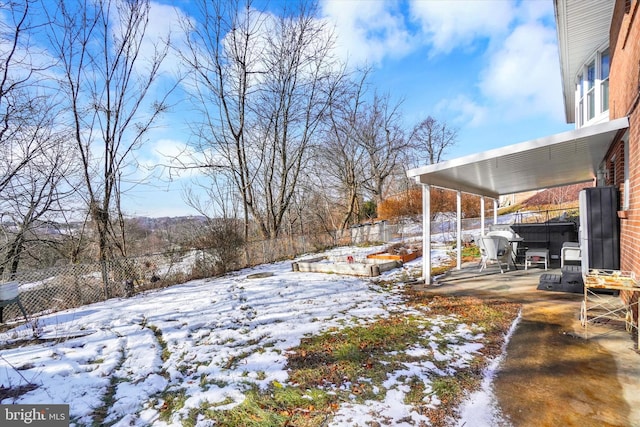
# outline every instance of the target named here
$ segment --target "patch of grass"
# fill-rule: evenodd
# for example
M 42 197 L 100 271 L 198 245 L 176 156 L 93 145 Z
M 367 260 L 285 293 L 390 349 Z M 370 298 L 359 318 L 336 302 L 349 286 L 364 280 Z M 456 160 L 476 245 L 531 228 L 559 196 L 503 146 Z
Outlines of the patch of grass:
M 125 379 L 112 375 L 110 378 L 109 384 L 102 398 L 102 405 L 99 407 L 94 409 L 93 414 L 93 426 L 105 426 L 104 421 L 108 414 L 108 412 L 115 402 L 115 397 L 118 384 L 126 381 Z M 115 368 L 113 372 L 115 372 L 124 365 L 125 357 L 124 352 L 122 352 Z
M 218 410 L 214 407 L 202 408 L 189 414 L 193 423 L 199 415 L 209 419 L 214 420 L 217 425 L 228 427 L 263 427 L 286 426 L 311 427 L 322 425 L 329 417 L 332 411 L 337 408 L 336 397 L 320 390 L 302 390 L 296 387 L 274 387 L 267 391 L 261 391 L 253 385 L 245 394 L 245 400 L 240 404 L 229 410 Z
M 405 403 L 413 406 L 416 411 L 429 417 L 433 426 L 448 426 L 455 408 L 466 394 L 478 388 L 489 357 L 494 357 L 499 354 L 505 335 L 518 312 L 520 305 L 499 301 L 488 301 L 467 297 L 444 297 L 412 291 L 407 288 L 405 292 L 406 303 L 421 313 L 398 313 L 369 322 L 352 322 L 303 339 L 299 346 L 287 352 L 289 379 L 288 383 L 273 381 L 267 388 L 261 388 L 247 380 L 244 401 L 234 406 L 231 398 L 222 403 L 206 404 L 189 412 L 188 419 L 183 420 L 183 425 L 192 426 L 200 418 L 212 420 L 215 424 L 230 427 L 261 427 L 286 426 L 313 427 L 326 424 L 339 408 L 341 402 L 382 401 L 386 395 L 385 382 L 391 374 L 405 368 L 407 363 L 430 361 L 454 374 L 441 376 L 433 372 L 423 372 L 424 376 L 408 376 L 397 380 L 406 387 Z M 484 346 L 463 368 L 450 369 L 447 361 L 439 362 L 435 356 L 426 352 L 418 356 L 412 356 L 409 350 L 416 347 L 428 349 L 433 341 L 443 353 L 450 353 L 451 336 L 462 322 L 473 331 L 483 332 L 481 340 Z M 172 413 L 184 406 L 184 392 L 176 392 L 166 397 L 162 413 L 168 421 Z M 241 354 L 225 362 L 229 368 L 233 366 L 246 355 Z M 428 394 L 441 403 L 435 406 L 424 402 Z M 213 383 L 201 376 L 200 380 L 203 389 Z M 262 380 L 267 378 L 266 372 L 257 372 L 257 379 Z M 438 332 L 430 332 L 435 323 L 439 326 Z
M 161 348 L 161 361 L 165 362 L 171 357 L 171 353 L 165 340 L 164 340 L 162 332 L 160 328 L 154 325 L 149 324 L 147 326 L 154 334 Z
M 220 407 L 229 405 L 234 403 L 234 400 L 230 397 L 226 397 L 226 398 L 219 402 L 217 402 L 210 404 L 207 402 L 202 402 L 199 408 L 203 411 L 212 408 Z
M 522 204 L 518 203 L 519 204 L 514 204 L 509 206 L 503 207 L 498 209 L 498 215 L 504 215 L 512 213 L 516 213 L 522 209 L 524 209 L 523 208 Z
M 162 393 L 161 397 L 164 402 L 160 410 L 159 418 L 163 421 L 169 422 L 174 412 L 179 410 L 184 407 L 184 404 L 187 399 L 186 391 L 183 388 L 178 390 L 167 390 Z
M 376 386 L 381 384 L 393 367 L 389 353 L 406 351 L 409 346 L 419 341 L 424 333 L 418 326 L 418 319 L 411 320 L 397 315 L 368 324 L 337 330 L 331 330 L 316 336 L 303 339 L 301 344 L 289 358 L 288 365 L 290 369 L 290 381 L 304 387 L 322 387 L 329 383 L 338 388 L 351 384 L 357 384 L 360 378 L 371 378 Z
M 475 259 L 480 257 L 480 250 L 478 246 L 476 245 L 466 245 L 462 248 L 461 252 L 461 256 L 463 260 Z
M 405 383 L 409 386 L 409 390 L 406 394 L 404 399 L 404 403 L 408 405 L 418 406 L 422 405 L 426 389 L 425 383 L 419 378 L 414 376 L 406 380 Z
M 246 358 L 252 354 L 252 352 L 248 350 L 239 353 L 235 355 L 232 355 L 227 359 L 225 363 L 221 365 L 224 369 L 231 369 L 237 367 L 239 363 L 240 363 Z
M 269 337 L 269 334 L 262 334 L 264 335 L 247 340 L 244 345 L 247 346 L 254 346 L 260 344 L 262 340 Z
M 219 379 L 215 379 L 213 380 L 209 380 L 208 383 L 216 386 L 219 388 L 223 388 L 229 385 L 228 382 Z
M 434 276 L 438 276 L 443 274 L 452 269 L 455 265 L 455 263 L 447 263 L 438 266 L 431 269 L 431 275 Z
M 419 292 L 412 297 L 412 305 L 426 307 L 428 308 L 430 314 L 449 315 L 454 314 L 468 324 L 474 324 L 480 326 L 487 333 L 507 330 L 520 310 L 521 305 L 500 300 L 484 300 L 472 297 L 446 297 L 425 295 L 421 297 Z
M 436 394 L 443 405 L 451 406 L 458 403 L 461 397 L 461 390 L 462 392 L 461 384 L 455 376 L 441 376 L 439 377 L 435 377 L 431 379 L 431 383 L 432 393 Z
M 396 276 L 389 279 L 385 279 L 384 276 L 380 276 L 372 280 L 372 283 L 375 283 L 376 287 L 371 286 L 368 288 L 373 291 L 381 293 L 383 292 L 392 290 L 397 287 L 398 283 L 408 283 L 414 281 L 419 280 L 421 275 L 421 268 L 415 267 L 408 267 L 410 268 L 405 268 L 398 274 Z
M 434 276 L 441 275 L 452 269 L 456 266 L 457 262 L 457 255 L 455 250 L 453 250 L 448 252 L 448 259 L 440 263 L 440 265 L 436 266 L 431 269 L 431 275 Z M 480 250 L 478 246 L 473 244 L 467 244 L 462 247 L 461 254 L 461 260 L 464 262 L 477 260 L 480 256 Z
M 207 376 L 205 373 L 202 373 L 200 377 L 199 385 L 203 390 L 207 390 L 209 388 L 209 384 Z

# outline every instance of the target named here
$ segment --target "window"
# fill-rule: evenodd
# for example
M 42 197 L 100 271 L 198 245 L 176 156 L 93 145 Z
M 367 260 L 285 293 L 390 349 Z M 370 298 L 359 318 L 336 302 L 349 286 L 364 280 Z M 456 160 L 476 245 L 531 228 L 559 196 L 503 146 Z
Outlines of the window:
M 596 72 L 595 62 L 593 62 L 587 66 L 587 82 L 586 80 L 587 88 L 587 120 L 592 120 L 595 116 L 595 70 Z
M 601 103 L 600 107 L 601 111 L 607 111 L 609 108 L 609 82 L 610 60 L 609 51 L 607 50 L 601 54 L 600 66 L 601 72 L 601 87 L 600 85 L 601 93 Z
M 608 47 L 600 50 L 585 63 L 576 77 L 576 116 L 575 114 L 576 127 L 581 127 L 589 123 L 594 123 L 608 119 L 608 115 L 602 114 L 609 110 L 609 87 L 610 55 Z
M 583 74 L 580 74 L 578 78 L 578 83 L 577 87 L 578 99 L 576 119 L 578 124 L 581 125 L 584 123 L 584 103 L 583 105 L 584 81 Z

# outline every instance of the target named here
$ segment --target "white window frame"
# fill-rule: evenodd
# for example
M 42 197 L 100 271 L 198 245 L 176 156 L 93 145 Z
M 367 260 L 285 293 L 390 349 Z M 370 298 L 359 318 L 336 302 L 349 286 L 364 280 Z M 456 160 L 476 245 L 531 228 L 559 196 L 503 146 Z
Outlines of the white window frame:
M 575 118 L 576 128 L 606 121 L 610 118 L 608 114 L 609 108 L 608 102 L 605 106 L 605 90 L 608 95 L 608 89 L 609 77 L 602 78 L 603 74 L 602 59 L 605 53 L 609 56 L 609 69 L 610 67 L 610 53 L 608 44 L 605 44 L 592 55 L 588 59 L 581 68 L 576 77 L 575 106 L 576 104 Z M 589 71 L 593 66 L 593 80 L 589 79 Z
M 601 112 L 609 111 L 609 107 L 608 103 L 610 94 L 609 93 L 609 79 L 611 63 L 611 56 L 608 48 L 599 52 L 598 57 L 600 66 L 600 70 L 599 74 L 600 78 L 600 85 L 599 89 L 600 95 L 599 108 Z M 602 61 L 603 59 L 605 52 L 609 59 L 609 72 L 606 77 L 603 76 Z M 606 91 L 606 98 L 604 95 Z
M 596 90 L 597 72 L 598 68 L 597 63 L 595 59 L 586 65 L 586 76 L 585 82 L 586 112 L 587 122 L 588 122 L 594 119 L 596 115 Z

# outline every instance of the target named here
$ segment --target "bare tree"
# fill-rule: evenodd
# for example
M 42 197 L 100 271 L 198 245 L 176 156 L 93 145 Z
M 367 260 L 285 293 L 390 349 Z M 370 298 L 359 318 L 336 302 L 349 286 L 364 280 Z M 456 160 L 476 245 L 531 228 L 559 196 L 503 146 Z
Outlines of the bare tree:
M 409 144 L 404 136 L 404 132 L 400 124 L 400 103 L 391 104 L 389 95 L 381 96 L 376 92 L 357 118 L 356 129 L 359 144 L 363 147 L 368 156 L 367 169 L 368 175 L 363 187 L 373 196 L 377 205 L 384 201 L 385 187 L 393 173 L 397 172 L 403 158 L 408 154 Z
M 214 169 L 205 173 L 205 177 L 206 184 L 200 182 L 200 180 L 194 180 L 193 184 L 183 191 L 183 198 L 187 204 L 193 208 L 201 215 L 207 218 L 219 217 L 224 218 L 238 218 L 241 209 L 239 206 L 240 201 L 235 187 L 228 177 Z M 195 191 L 198 187 L 202 191 Z
M 15 174 L 6 186 L 0 197 L 0 209 L 3 214 L 3 220 L 8 221 L 9 227 L 5 229 L 4 238 L 0 245 L 2 256 L 0 263 L 0 276 L 7 274 L 12 278 L 17 271 L 25 251 L 31 258 L 37 260 L 40 256 L 39 252 L 46 246 L 60 243 L 52 227 L 60 218 L 58 214 L 63 208 L 65 200 L 74 195 L 74 187 L 67 185 L 69 177 L 74 175 L 74 163 L 72 152 L 59 135 L 49 135 L 46 139 L 35 142 L 41 149 L 37 156 L 33 156 L 21 171 Z
M 297 12 L 297 16 L 293 17 L 286 11 L 268 34 L 265 60 L 267 72 L 264 81 L 265 90 L 260 92 L 257 105 L 258 133 L 255 137 L 264 154 L 265 167 L 262 172 L 262 179 L 258 180 L 262 203 L 253 209 L 254 216 L 258 218 L 263 235 L 273 237 L 277 235 L 283 223 L 283 219 L 297 191 L 301 172 L 307 165 L 310 158 L 310 149 L 334 96 L 341 74 L 332 55 L 333 43 L 326 26 L 316 19 L 314 8 L 307 8 L 303 5 Z
M 189 56 L 184 58 L 194 73 L 194 85 L 204 119 L 198 126 L 200 139 L 197 150 L 210 155 L 206 161 L 197 163 L 202 167 L 216 169 L 230 178 L 241 196 L 245 219 L 245 237 L 248 232 L 249 218 L 253 218 L 262 237 L 276 237 L 283 226 L 284 217 L 294 198 L 301 172 L 309 158 L 309 148 L 328 108 L 336 81 L 336 65 L 332 57 L 332 39 L 325 25 L 315 17 L 315 9 L 303 4 L 295 14 L 285 9 L 280 18 L 254 9 L 252 2 L 230 1 L 212 2 L 201 0 L 200 5 L 200 23 L 194 27 L 187 26 L 191 31 Z
M 343 229 L 362 219 L 365 210 L 363 205 L 366 198 L 373 198 L 377 205 L 382 202 L 391 177 L 398 171 L 402 160 L 407 154 L 409 146 L 404 137 L 404 132 L 400 124 L 399 103 L 392 104 L 388 95 L 382 96 L 375 91 L 372 96 L 368 94 L 368 82 L 369 70 L 365 70 L 357 74 L 357 78 L 343 83 L 339 98 L 333 103 L 329 115 L 331 122 L 318 162 L 318 168 L 324 178 L 323 185 L 326 190 L 329 182 L 341 197 L 341 201 L 335 201 L 341 208 L 340 228 Z
M 49 237 L 40 233 L 43 224 L 56 215 L 60 198 L 73 192 L 73 187 L 68 186 L 63 174 L 74 165 L 62 140 L 55 132 L 56 118 L 59 112 L 56 101 L 56 88 L 47 85 L 46 74 L 53 63 L 34 42 L 40 28 L 31 18 L 36 15 L 37 2 L 30 0 L 0 2 L 3 13 L 0 23 L 0 214 L 3 220 L 3 233 L 0 242 L 0 274 L 15 275 L 26 250 L 34 259 L 39 256 L 40 249 L 50 241 Z
M 121 202 L 123 177 L 127 176 L 128 168 L 135 168 L 133 153 L 143 145 L 145 136 L 157 118 L 167 107 L 167 98 L 171 88 L 155 96 L 153 83 L 158 80 L 160 67 L 167 54 L 168 40 L 144 44 L 148 37 L 147 33 L 150 5 L 150 0 L 112 0 L 78 1 L 58 0 L 56 9 L 49 16 L 50 25 L 49 30 L 50 42 L 60 62 L 61 86 L 66 98 L 65 106 L 70 113 L 72 136 L 83 169 L 85 202 L 98 239 L 98 257 L 101 262 L 117 254 L 126 255 L 126 237 L 118 231 L 113 215 L 122 220 Z M 103 268 L 106 296 L 109 296 L 106 272 Z
M 203 0 L 196 2 L 198 14 L 196 24 L 189 20 L 183 23 L 187 36 L 188 49 L 180 54 L 191 71 L 192 91 L 196 99 L 194 105 L 200 114 L 201 121 L 195 123 L 195 132 L 199 136 L 194 148 L 205 160 L 195 160 L 190 167 L 206 169 L 207 173 L 215 181 L 229 177 L 241 194 L 244 217 L 244 236 L 248 236 L 250 206 L 254 203 L 251 183 L 254 176 L 248 164 L 251 156 L 246 136 L 249 96 L 255 90 L 252 85 L 258 71 L 259 55 L 252 46 L 260 31 L 263 19 L 248 0 L 243 8 L 240 2 L 228 1 L 211 2 Z M 188 196 L 188 202 L 202 209 L 202 204 L 191 192 Z
M 326 197 L 330 197 L 332 190 L 336 193 L 331 204 L 339 207 L 341 212 L 340 216 L 339 229 L 345 229 L 359 220 L 364 187 L 366 178 L 366 162 L 367 154 L 359 139 L 359 135 L 357 131 L 359 117 L 363 108 L 363 94 L 365 90 L 365 77 L 356 82 L 346 82 L 329 111 L 330 125 L 325 135 L 325 140 L 317 158 L 317 166 L 318 176 L 322 177 L 318 183 L 323 189 Z
M 552 188 L 545 191 L 548 199 L 548 204 L 556 206 L 559 208 L 563 208 L 565 203 L 569 201 L 574 201 L 575 203 L 576 198 L 575 196 L 577 192 L 575 188 L 581 188 L 581 185 L 570 185 L 568 186 L 564 186 Z
M 3 19 L 0 19 L 0 193 L 4 190 L 12 178 L 22 170 L 41 151 L 37 144 L 40 133 L 48 131 L 47 127 L 51 114 L 46 114 L 50 104 L 45 108 L 45 103 L 49 96 L 40 85 L 41 74 L 48 66 L 44 64 L 37 64 L 32 55 L 30 41 L 36 29 L 30 18 L 33 0 L 0 2 L 0 8 L 3 12 Z
M 414 145 L 420 159 L 425 159 L 430 164 L 434 164 L 442 161 L 446 151 L 456 143 L 457 135 L 457 129 L 450 127 L 446 122 L 437 120 L 429 115 L 426 119 L 415 125 L 408 140 Z

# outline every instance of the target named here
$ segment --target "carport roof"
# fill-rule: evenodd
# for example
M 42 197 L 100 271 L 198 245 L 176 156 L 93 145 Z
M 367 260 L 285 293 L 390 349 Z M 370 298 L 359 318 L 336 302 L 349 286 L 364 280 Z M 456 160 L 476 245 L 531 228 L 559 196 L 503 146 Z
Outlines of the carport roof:
M 435 164 L 409 170 L 406 176 L 415 178 L 418 183 L 494 198 L 503 195 L 592 181 L 617 132 L 628 127 L 628 117 L 615 120 L 512 145 Z

